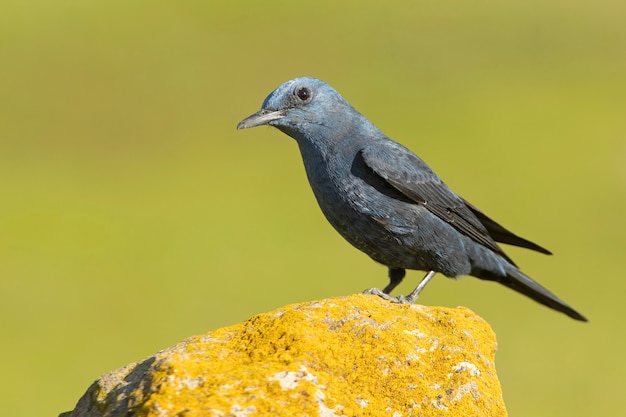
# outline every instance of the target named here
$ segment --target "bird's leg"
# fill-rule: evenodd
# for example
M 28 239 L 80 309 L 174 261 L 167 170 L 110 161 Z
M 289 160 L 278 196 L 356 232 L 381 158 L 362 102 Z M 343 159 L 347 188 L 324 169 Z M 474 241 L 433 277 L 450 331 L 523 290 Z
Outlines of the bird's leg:
M 403 298 L 402 303 L 413 304 L 427 284 L 433 278 L 436 273 L 435 271 L 431 270 L 426 275 L 420 282 L 416 288 L 406 297 L 400 296 L 397 298 Z
M 399 284 L 404 278 L 406 271 L 402 268 L 395 268 L 389 267 L 388 274 L 390 281 L 388 285 L 381 291 L 380 289 L 376 288 L 372 288 L 366 289 L 363 293 L 376 295 L 386 300 L 395 301 L 397 297 L 393 297 L 388 294 Z
M 380 296 L 382 298 L 389 301 L 401 304 L 413 304 L 429 281 L 433 278 L 437 271 L 430 270 L 420 282 L 416 288 L 407 296 L 400 295 L 396 297 L 391 296 L 386 292 L 391 286 L 391 289 L 398 285 L 402 278 L 398 278 L 396 283 L 392 277 L 394 273 L 390 267 L 390 284 L 382 291 L 376 288 L 372 288 L 364 291 L 366 293 Z M 402 270 L 402 277 L 404 276 L 404 270 Z M 397 278 L 397 275 L 393 276 Z
M 388 294 L 399 285 L 405 276 L 406 272 L 404 268 L 391 268 L 390 266 L 388 274 L 390 281 L 388 285 L 383 289 L 383 293 Z

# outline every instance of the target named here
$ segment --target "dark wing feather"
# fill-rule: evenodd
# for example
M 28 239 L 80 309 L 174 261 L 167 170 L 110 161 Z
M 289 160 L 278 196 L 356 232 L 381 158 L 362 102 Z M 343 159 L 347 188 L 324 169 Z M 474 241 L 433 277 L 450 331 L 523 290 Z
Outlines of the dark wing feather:
M 423 161 L 409 150 L 394 142 L 380 142 L 361 150 L 361 156 L 368 167 L 375 173 L 404 195 L 427 210 L 452 226 L 461 233 L 467 236 L 473 240 L 499 254 L 513 264 L 512 260 L 503 252 L 480 219 L 464 200 L 451 191 Z
M 465 200 L 463 199 L 465 204 L 475 215 L 485 227 L 490 235 L 495 241 L 525 248 L 537 251 L 546 254 L 551 255 L 552 253 L 548 250 L 532 242 L 518 236 L 508 230 L 493 220 L 483 213 L 477 208 Z

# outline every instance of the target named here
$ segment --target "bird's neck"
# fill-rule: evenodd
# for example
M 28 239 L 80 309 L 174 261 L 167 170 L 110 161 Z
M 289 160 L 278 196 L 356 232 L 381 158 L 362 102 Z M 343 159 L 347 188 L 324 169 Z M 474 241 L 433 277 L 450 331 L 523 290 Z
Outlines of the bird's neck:
M 302 134 L 302 132 L 293 132 L 287 133 L 297 141 L 309 180 L 315 191 L 315 183 L 320 185 L 328 181 L 333 177 L 341 178 L 348 175 L 354 159 L 360 150 L 369 144 L 369 140 L 379 134 L 383 135 L 371 123 L 364 119 L 365 123 L 342 124 L 332 128 L 328 126 L 316 129 L 315 134 Z

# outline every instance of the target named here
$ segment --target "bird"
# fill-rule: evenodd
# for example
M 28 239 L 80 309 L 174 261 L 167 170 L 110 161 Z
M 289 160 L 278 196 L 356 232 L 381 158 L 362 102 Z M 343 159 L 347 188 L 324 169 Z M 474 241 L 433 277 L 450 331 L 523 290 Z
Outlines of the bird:
M 283 83 L 266 97 L 259 111 L 242 120 L 237 126 L 238 130 L 265 125 L 272 126 L 296 140 L 301 155 L 308 180 L 321 210 L 328 221 L 348 242 L 388 269 L 389 284 L 382 290 L 374 288 L 365 291 L 394 302 L 412 304 L 437 272 L 452 279 L 470 275 L 483 280 L 497 282 L 576 320 L 587 321 L 585 317 L 538 283 L 523 273 L 496 242 L 529 249 L 545 254 L 552 254 L 548 250 L 509 231 L 466 200 L 454 193 L 422 159 L 409 149 L 388 137 L 329 85 L 320 79 L 309 77 L 299 77 Z M 390 293 L 404 279 L 407 269 L 428 272 L 416 288 L 406 296 L 391 297 Z

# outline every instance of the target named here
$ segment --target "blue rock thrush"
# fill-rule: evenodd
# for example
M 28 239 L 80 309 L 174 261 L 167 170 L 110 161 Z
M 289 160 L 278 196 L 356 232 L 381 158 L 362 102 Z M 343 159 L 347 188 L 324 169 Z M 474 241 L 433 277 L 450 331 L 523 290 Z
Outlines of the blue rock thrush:
M 236 128 L 242 129 L 263 125 L 274 126 L 297 141 L 310 184 L 321 209 L 330 223 L 346 240 L 378 262 L 388 267 L 390 283 L 382 290 L 372 289 L 367 291 L 396 302 L 413 303 L 429 280 L 438 272 L 453 278 L 467 275 L 498 282 L 577 320 L 586 321 L 586 318 L 520 271 L 496 242 L 519 246 L 550 255 L 547 250 L 509 231 L 449 189 L 427 164 L 410 150 L 389 138 L 354 108 L 330 86 L 318 79 L 303 77 L 283 83 L 264 100 L 261 110 L 240 122 Z M 406 269 L 429 271 L 416 289 L 407 296 L 392 297 L 388 294 L 403 280 Z

